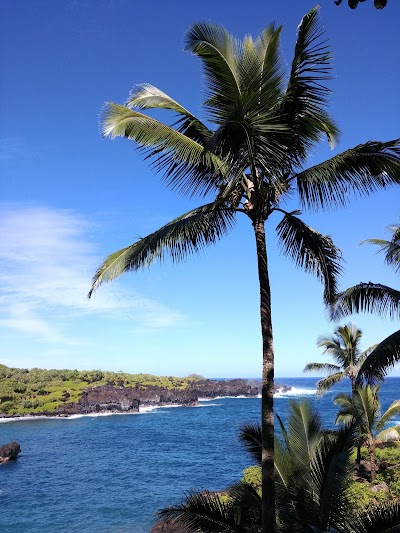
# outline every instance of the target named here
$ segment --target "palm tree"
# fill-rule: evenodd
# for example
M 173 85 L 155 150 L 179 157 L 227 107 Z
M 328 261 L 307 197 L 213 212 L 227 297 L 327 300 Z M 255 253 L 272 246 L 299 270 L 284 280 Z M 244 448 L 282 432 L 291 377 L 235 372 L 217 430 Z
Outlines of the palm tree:
M 386 442 L 400 440 L 400 425 L 395 425 L 388 428 L 386 427 L 389 422 L 400 413 L 400 400 L 394 400 L 382 416 L 381 413 L 381 408 L 378 394 L 379 390 L 379 386 L 366 385 L 356 389 L 352 398 L 345 394 L 340 394 L 335 398 L 334 402 L 341 407 L 336 419 L 336 423 L 348 424 L 357 421 L 361 440 L 367 447 L 369 453 L 371 472 L 371 481 L 374 481 L 376 476 L 375 455 L 375 450 L 377 441 Z
M 338 294 L 332 307 L 332 317 L 336 320 L 353 313 L 368 312 L 375 313 L 381 316 L 388 315 L 391 319 L 400 317 L 400 291 L 382 284 L 369 282 L 367 283 L 360 283 Z M 382 381 L 388 372 L 400 359 L 400 329 L 389 336 L 376 346 L 366 358 L 361 367 L 358 378 L 358 383 L 362 384 L 363 380 L 372 381 L 376 380 Z M 391 240 L 377 239 L 369 239 L 364 241 L 379 246 L 379 251 L 384 253 L 386 264 L 394 268 L 396 273 L 400 273 L 400 224 L 394 224 L 388 228 L 392 235 Z
M 281 248 L 298 266 L 315 275 L 324 283 L 324 301 L 330 303 L 336 291 L 337 277 L 340 271 L 340 254 L 330 238 L 311 228 L 299 218 L 300 211 L 287 211 L 285 202 L 297 191 L 302 205 L 313 210 L 345 205 L 351 192 L 365 194 L 400 181 L 400 140 L 366 143 L 347 150 L 318 165 L 304 169 L 310 150 L 325 136 L 332 146 L 338 136 L 338 129 L 325 109 L 330 92 L 325 85 L 329 75 L 331 55 L 323 38 L 316 7 L 303 18 L 299 27 L 293 62 L 286 81 L 279 46 L 281 28 L 270 25 L 254 40 L 248 35 L 241 43 L 223 28 L 210 23 L 195 23 L 186 34 L 186 49 L 199 57 L 204 67 L 207 95 L 204 105 L 208 126 L 159 89 L 147 84 L 135 87 L 125 105 L 110 103 L 106 105 L 102 120 L 102 135 L 112 138 L 120 136 L 133 140 L 158 171 L 163 172 L 165 184 L 190 197 L 212 197 L 211 201 L 176 218 L 156 231 L 106 258 L 95 274 L 89 296 L 104 282 L 110 281 L 125 272 L 134 271 L 169 256 L 173 261 L 179 261 L 217 241 L 231 230 L 239 213 L 248 217 L 253 226 L 258 266 L 263 363 L 262 382 L 263 478 L 263 531 L 273 532 L 275 528 L 274 503 L 274 428 L 273 405 L 274 358 L 270 290 L 265 232 L 265 222 L 273 214 L 283 215 L 277 229 Z M 175 117 L 171 126 L 142 112 L 153 108 L 174 113 Z
M 337 364 L 323 363 L 310 363 L 305 366 L 303 372 L 326 372 L 330 374 L 326 377 L 317 382 L 317 392 L 322 393 L 328 390 L 334 385 L 347 377 L 350 379 L 353 393 L 356 387 L 356 381 L 359 370 L 363 362 L 374 347 L 371 347 L 361 353 L 360 346 L 361 337 L 363 332 L 351 323 L 344 326 L 339 326 L 335 331 L 332 337 L 320 337 L 317 342 L 318 347 L 324 349 L 324 354 L 331 356 Z

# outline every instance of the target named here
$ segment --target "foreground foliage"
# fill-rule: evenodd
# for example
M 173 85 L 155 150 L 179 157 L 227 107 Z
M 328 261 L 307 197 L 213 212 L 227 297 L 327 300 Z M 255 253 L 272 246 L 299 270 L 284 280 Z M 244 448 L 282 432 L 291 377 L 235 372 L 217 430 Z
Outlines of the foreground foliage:
M 287 427 L 280 420 L 281 436 L 276 442 L 275 484 L 276 492 L 277 530 L 282 533 L 392 533 L 400 531 L 400 500 L 397 496 L 397 487 L 391 491 L 373 491 L 374 485 L 352 479 L 353 465 L 351 459 L 357 426 L 353 425 L 339 431 L 323 430 L 318 414 L 307 401 L 297 402 L 291 401 Z M 158 514 L 159 519 L 172 521 L 176 530 L 185 533 L 258 533 L 262 532 L 261 519 L 261 466 L 254 466 L 246 470 L 242 482 L 221 493 L 191 491 L 183 502 L 161 510 Z M 261 431 L 260 426 L 246 426 L 241 430 L 240 438 L 253 459 L 260 465 L 262 456 Z M 380 457 L 390 458 L 391 464 L 400 461 L 400 448 L 396 446 L 380 451 Z

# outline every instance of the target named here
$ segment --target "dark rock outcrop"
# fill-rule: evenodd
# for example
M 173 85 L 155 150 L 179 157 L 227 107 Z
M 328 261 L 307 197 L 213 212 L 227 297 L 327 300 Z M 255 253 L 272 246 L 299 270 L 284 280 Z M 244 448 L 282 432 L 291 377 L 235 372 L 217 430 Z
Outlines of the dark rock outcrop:
M 3 463 L 11 461 L 17 459 L 18 455 L 21 451 L 20 445 L 17 442 L 13 441 L 0 447 L 0 463 Z
M 261 394 L 261 385 L 260 381 L 242 379 L 220 380 L 201 379 L 193 382 L 185 389 L 168 389 L 155 385 L 128 387 L 124 387 L 122 383 L 116 386 L 110 384 L 93 387 L 87 387 L 78 401 L 74 402 L 69 402 L 70 394 L 67 390 L 63 391 L 62 402 L 55 411 L 32 412 L 27 416 L 69 416 L 78 414 L 113 413 L 127 413 L 138 412 L 141 407 L 178 405 L 183 406 L 197 406 L 200 398 L 210 398 L 231 396 L 236 397 L 242 396 L 249 397 L 255 397 Z M 292 388 L 275 384 L 275 391 L 287 391 Z M 27 415 L 10 415 L 4 414 L 1 416 L 12 417 L 18 417 Z
M 54 414 L 61 415 L 82 414 L 108 412 L 139 412 L 139 401 L 135 389 L 131 388 L 115 387 L 108 385 L 103 386 L 88 388 L 82 395 L 78 402 L 67 402 L 61 405 Z
M 254 380 L 239 379 L 217 380 L 204 379 L 194 382 L 191 390 L 195 391 L 199 398 L 214 398 L 218 396 L 232 396 L 236 397 L 240 396 L 251 397 L 257 396 L 261 394 L 261 382 Z M 275 392 L 279 391 L 284 392 L 291 390 L 291 387 L 275 384 Z
M 87 388 L 78 402 L 71 402 L 62 404 L 53 415 L 66 416 L 74 414 L 104 413 L 109 412 L 121 413 L 138 412 L 140 407 L 150 406 L 181 405 L 193 406 L 198 404 L 198 399 L 194 392 L 189 390 L 171 389 L 164 389 L 158 386 L 138 387 L 127 387 L 119 386 L 105 385 L 96 387 Z

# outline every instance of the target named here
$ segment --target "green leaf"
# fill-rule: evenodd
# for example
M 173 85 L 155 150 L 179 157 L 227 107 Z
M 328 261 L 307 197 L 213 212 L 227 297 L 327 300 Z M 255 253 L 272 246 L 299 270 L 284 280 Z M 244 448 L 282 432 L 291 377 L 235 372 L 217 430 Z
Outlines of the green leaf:
M 349 202 L 351 195 L 356 194 L 367 196 L 377 190 L 385 188 L 391 185 L 400 183 L 400 139 L 386 142 L 378 142 L 372 141 L 359 145 L 305 170 L 296 175 L 299 196 L 303 206 L 314 210 L 346 206 Z
M 204 196 L 210 192 L 218 190 L 218 186 L 224 182 L 225 165 L 217 156 L 205 151 L 202 145 L 171 127 L 144 114 L 114 103 L 109 103 L 104 107 L 101 123 L 102 136 L 113 138 L 120 136 L 133 140 L 146 151 L 148 157 L 154 158 L 154 165 L 157 170 L 164 171 L 166 181 L 173 189 L 177 189 L 183 193 L 192 196 L 196 194 Z
M 400 362 L 400 329 L 385 339 L 371 352 L 362 365 L 359 372 L 357 380 L 359 384 L 366 380 L 373 380 L 382 381 L 387 374 L 396 364 Z
M 331 302 L 336 292 L 337 283 L 337 279 L 341 271 L 341 254 L 338 248 L 335 247 L 331 238 L 322 234 L 311 228 L 291 213 L 286 213 L 282 220 L 277 227 L 280 247 L 284 254 L 289 256 L 298 267 L 317 276 L 324 284 L 324 301 L 327 303 Z
M 139 240 L 135 243 L 108 256 L 98 268 L 93 278 L 92 287 L 88 295 L 89 299 L 92 294 L 102 283 L 110 281 L 129 271 L 134 271 L 149 265 L 155 260 L 163 260 L 167 254 L 174 261 L 182 261 L 189 255 L 200 251 L 205 247 L 216 242 L 230 231 L 234 223 L 236 213 L 231 209 L 217 203 L 212 203 L 192 210 L 170 222 L 155 232 Z
M 374 313 L 380 316 L 388 315 L 392 319 L 400 317 L 400 291 L 381 284 L 368 282 L 359 284 L 349 288 L 342 292 L 337 294 L 333 305 L 331 311 L 332 316 L 334 320 L 340 320 L 342 317 L 357 313 L 365 312 Z

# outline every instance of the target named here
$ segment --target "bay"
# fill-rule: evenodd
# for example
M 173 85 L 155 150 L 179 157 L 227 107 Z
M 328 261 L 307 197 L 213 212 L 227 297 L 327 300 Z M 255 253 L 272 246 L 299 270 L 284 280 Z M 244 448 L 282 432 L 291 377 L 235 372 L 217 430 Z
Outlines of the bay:
M 20 420 L 0 423 L 0 444 L 15 440 L 21 444 L 22 452 L 16 462 L 0 465 L 0 531 L 5 533 L 145 533 L 151 529 L 155 510 L 181 500 L 185 492 L 193 488 L 200 489 L 220 490 L 239 480 L 243 469 L 252 464 L 237 439 L 238 430 L 243 423 L 258 423 L 260 414 L 260 398 L 219 398 L 202 402 L 199 407 L 159 408 L 139 414 Z M 277 395 L 275 399 L 275 411 L 286 421 L 289 400 L 307 396 L 319 411 L 325 427 L 333 427 L 336 413 L 333 397 L 339 392 L 350 390 L 349 383 L 344 383 L 320 398 L 314 397 L 316 378 L 280 378 L 280 382 L 295 387 L 290 393 Z M 382 386 L 380 396 L 383 409 L 400 396 L 400 378 L 388 378 Z

